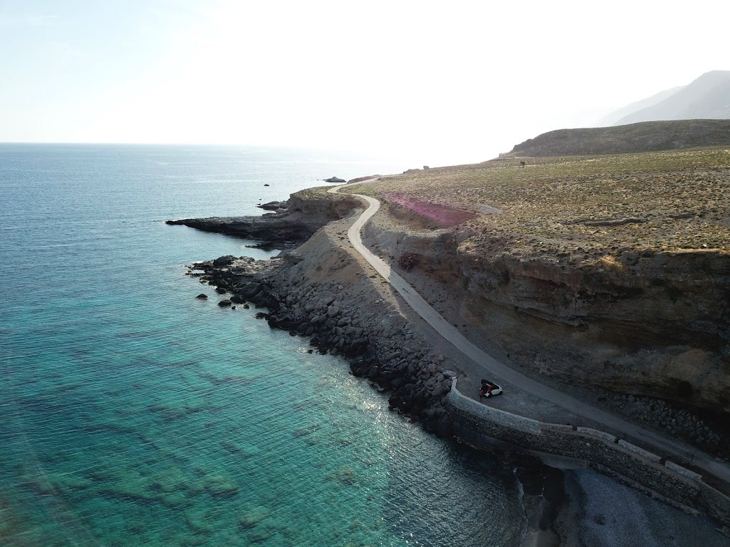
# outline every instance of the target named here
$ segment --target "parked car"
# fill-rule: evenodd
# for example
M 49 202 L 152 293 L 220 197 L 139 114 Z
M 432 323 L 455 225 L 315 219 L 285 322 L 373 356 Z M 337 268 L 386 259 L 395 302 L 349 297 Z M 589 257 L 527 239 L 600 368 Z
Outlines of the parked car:
M 489 398 L 495 396 L 503 394 L 503 389 L 497 384 L 488 380 L 482 379 L 481 382 L 481 388 L 479 393 L 480 399 L 483 397 Z

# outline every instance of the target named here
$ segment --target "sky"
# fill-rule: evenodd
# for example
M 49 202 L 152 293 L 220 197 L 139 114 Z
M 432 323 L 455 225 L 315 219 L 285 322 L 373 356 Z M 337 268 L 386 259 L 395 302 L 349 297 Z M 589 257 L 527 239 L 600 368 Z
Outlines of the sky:
M 0 0 L 0 142 L 157 143 L 271 145 L 331 148 L 400 157 L 430 166 L 485 161 L 538 134 L 558 128 L 592 126 L 609 112 L 669 88 L 685 85 L 710 70 L 729 70 L 726 24 L 730 10 L 721 0 L 695 0 L 690 3 L 643 0 L 602 2 L 570 1 L 433 1 L 125 0 Z

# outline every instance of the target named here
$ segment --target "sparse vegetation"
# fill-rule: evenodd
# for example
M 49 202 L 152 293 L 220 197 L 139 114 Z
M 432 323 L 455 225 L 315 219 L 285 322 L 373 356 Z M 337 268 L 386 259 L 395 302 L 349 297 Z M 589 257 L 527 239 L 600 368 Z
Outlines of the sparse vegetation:
M 410 199 L 474 212 L 478 216 L 458 226 L 462 240 L 460 251 L 478 256 L 499 253 L 538 255 L 544 260 L 569 263 L 589 263 L 609 267 L 623 251 L 631 249 L 662 251 L 718 249 L 730 249 L 730 150 L 729 146 L 711 148 L 596 156 L 528 158 L 526 168 L 519 168 L 519 159 L 494 160 L 480 164 L 411 171 L 405 174 L 386 178 L 373 185 L 354 185 L 345 191 L 375 195 L 386 202 L 388 195 L 406 196 Z
M 401 268 L 405 271 L 411 271 L 418 263 L 418 256 L 410 252 L 406 252 L 402 253 L 398 259 L 398 263 Z

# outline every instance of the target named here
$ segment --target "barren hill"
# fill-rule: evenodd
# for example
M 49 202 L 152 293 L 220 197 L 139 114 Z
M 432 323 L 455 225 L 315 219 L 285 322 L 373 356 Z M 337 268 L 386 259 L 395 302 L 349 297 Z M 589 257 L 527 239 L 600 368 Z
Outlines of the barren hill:
M 500 156 L 504 158 L 527 157 L 575 156 L 650 152 L 712 146 L 721 146 L 730 145 L 730 120 L 720 120 L 704 119 L 702 120 L 688 120 L 645 122 L 619 126 L 600 128 L 561 129 L 545 133 L 515 146 L 509 153 Z

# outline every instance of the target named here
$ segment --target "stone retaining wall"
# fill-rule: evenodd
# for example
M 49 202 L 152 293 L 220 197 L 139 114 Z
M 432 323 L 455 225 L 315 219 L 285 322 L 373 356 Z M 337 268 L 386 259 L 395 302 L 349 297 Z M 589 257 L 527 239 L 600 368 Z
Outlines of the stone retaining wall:
M 496 442 L 530 452 L 538 452 L 586 461 L 591 468 L 687 512 L 696 513 L 699 507 L 712 517 L 726 524 L 730 524 L 730 498 L 703 482 L 701 476 L 661 457 L 607 433 L 590 428 L 544 423 L 490 407 L 465 396 L 458 391 L 454 377 L 451 390 L 444 401 L 454 434 L 458 438 L 477 448 L 492 448 Z

